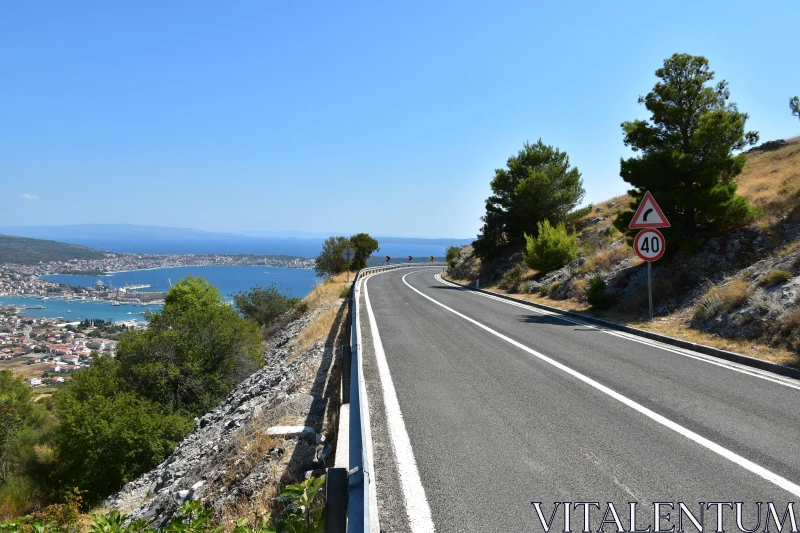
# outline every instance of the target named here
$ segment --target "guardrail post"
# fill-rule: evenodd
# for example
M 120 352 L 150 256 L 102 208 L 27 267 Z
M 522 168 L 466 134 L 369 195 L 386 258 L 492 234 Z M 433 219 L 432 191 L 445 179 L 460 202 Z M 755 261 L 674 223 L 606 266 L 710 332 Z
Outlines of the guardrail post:
M 326 506 L 325 507 L 325 533 L 346 533 L 347 527 L 348 477 L 348 470 L 345 468 L 328 468 L 326 472 L 325 495 Z

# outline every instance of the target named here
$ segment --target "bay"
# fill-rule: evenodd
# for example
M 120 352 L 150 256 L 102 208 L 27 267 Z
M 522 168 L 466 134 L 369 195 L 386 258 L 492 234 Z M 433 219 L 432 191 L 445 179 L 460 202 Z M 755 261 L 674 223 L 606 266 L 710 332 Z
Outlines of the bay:
M 92 287 L 98 280 L 113 288 L 121 288 L 127 285 L 151 285 L 146 291 L 167 291 L 170 285 L 189 275 L 204 278 L 217 288 L 226 300 L 231 300 L 235 293 L 248 290 L 257 285 L 264 287 L 274 284 L 280 291 L 297 298 L 305 297 L 320 280 L 313 270 L 261 266 L 184 266 L 178 267 L 118 272 L 105 276 L 79 276 L 62 274 L 46 275 L 41 278 L 54 282 L 78 286 Z M 0 305 L 31 307 L 42 305 L 46 309 L 27 309 L 21 314 L 32 317 L 62 317 L 67 321 L 76 321 L 85 318 L 95 318 L 144 321 L 142 314 L 148 308 L 155 311 L 161 308 L 155 305 L 145 306 L 123 304 L 116 307 L 107 302 L 77 301 L 68 302 L 55 299 L 41 300 L 34 298 L 12 297 L 0 297 Z

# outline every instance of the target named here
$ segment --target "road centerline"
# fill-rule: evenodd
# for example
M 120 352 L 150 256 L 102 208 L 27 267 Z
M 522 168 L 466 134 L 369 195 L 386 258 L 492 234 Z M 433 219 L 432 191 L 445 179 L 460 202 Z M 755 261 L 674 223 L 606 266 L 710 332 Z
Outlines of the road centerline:
M 416 289 L 405 279 L 411 272 L 402 277 L 403 283 L 414 292 L 455 315 L 475 325 L 489 333 L 557 368 L 667 428 L 677 433 L 783 489 L 797 497 L 800 497 L 800 486 L 785 478 L 714 442 L 665 417 L 587 376 L 497 331 L 482 323 L 463 314 Z

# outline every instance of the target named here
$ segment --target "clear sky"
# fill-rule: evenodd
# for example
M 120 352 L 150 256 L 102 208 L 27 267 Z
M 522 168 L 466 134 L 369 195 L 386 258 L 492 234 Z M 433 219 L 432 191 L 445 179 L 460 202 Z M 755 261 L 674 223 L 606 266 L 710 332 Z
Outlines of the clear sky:
M 422 237 L 470 237 L 476 235 L 494 171 L 527 140 L 541 139 L 566 151 L 583 175 L 587 202 L 598 202 L 627 190 L 618 174 L 620 157 L 629 155 L 622 142 L 620 122 L 647 116 L 636 100 L 655 85 L 654 71 L 675 51 L 707 56 L 719 79 L 729 80 L 733 101 L 752 117 L 747 126 L 761 132 L 762 141 L 800 135 L 800 122 L 789 113 L 788 98 L 800 93 L 799 1 L 543 2 L 443 2 L 141 1 L 0 1 L 0 226 L 94 223 L 132 223 L 228 231 L 258 230 L 351 231 Z

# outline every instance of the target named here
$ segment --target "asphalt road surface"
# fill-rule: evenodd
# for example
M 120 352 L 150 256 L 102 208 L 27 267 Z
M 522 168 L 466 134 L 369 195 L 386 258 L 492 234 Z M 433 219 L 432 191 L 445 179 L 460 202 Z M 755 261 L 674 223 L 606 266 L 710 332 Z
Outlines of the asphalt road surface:
M 540 502 L 544 518 L 549 521 L 555 502 L 598 502 L 598 506 L 570 506 L 569 528 L 564 527 L 563 504 L 553 516 L 553 532 L 584 530 L 584 508 L 589 510 L 590 529 L 596 532 L 605 513 L 604 531 L 618 531 L 606 502 L 613 502 L 624 531 L 630 531 L 629 502 L 636 502 L 637 528 L 655 527 L 652 502 L 671 502 L 677 509 L 661 508 L 663 530 L 678 525 L 679 501 L 699 520 L 702 506 L 705 531 L 715 531 L 718 509 L 722 511 L 726 531 L 739 531 L 734 508 L 702 505 L 698 502 L 743 502 L 743 527 L 755 529 L 757 502 L 774 502 L 781 519 L 788 503 L 800 500 L 800 382 L 600 328 L 456 287 L 437 277 L 438 269 L 405 269 L 367 277 L 360 304 L 363 352 L 375 452 L 375 474 L 382 531 L 499 532 L 544 532 L 533 502 Z M 698 531 L 684 514 L 682 527 L 688 532 Z M 759 529 L 772 518 L 764 506 Z M 796 503 L 795 515 L 800 523 L 800 504 Z

